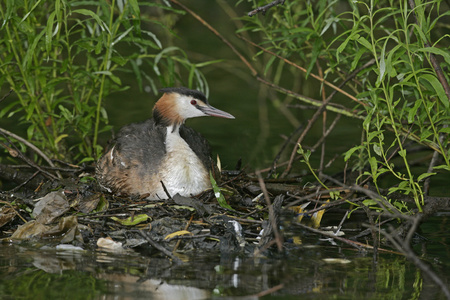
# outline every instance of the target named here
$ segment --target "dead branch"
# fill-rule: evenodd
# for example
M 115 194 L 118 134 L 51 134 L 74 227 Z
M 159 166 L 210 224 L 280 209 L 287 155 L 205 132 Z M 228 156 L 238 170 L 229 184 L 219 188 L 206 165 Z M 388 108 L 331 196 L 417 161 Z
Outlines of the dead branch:
M 179 258 L 175 256 L 168 250 L 156 242 L 145 232 L 141 230 L 137 231 L 150 245 L 156 249 L 172 259 L 175 263 L 179 264 L 184 263 Z
M 9 131 L 2 128 L 0 128 L 0 132 L 10 144 L 14 147 L 16 152 L 22 160 L 23 160 L 28 164 L 33 167 L 37 169 L 48 176 L 54 179 L 60 179 L 62 178 L 61 174 L 57 171 L 57 173 L 56 171 L 57 177 L 50 173 L 41 169 L 40 167 L 35 164 L 30 160 L 23 155 L 20 150 L 16 148 L 14 144 L 10 142 L 7 136 L 9 136 L 15 139 L 24 144 L 34 151 L 46 161 L 51 167 L 55 167 L 55 166 L 51 160 L 38 148 L 33 144 L 19 136 Z
M 275 239 L 277 246 L 279 252 L 282 252 L 283 248 L 283 238 L 278 229 L 278 225 L 276 221 L 276 217 L 274 211 L 273 205 L 271 203 L 267 189 L 265 188 L 265 184 L 263 179 L 260 173 L 256 172 L 259 182 L 260 186 L 263 192 L 267 205 L 269 209 L 269 218 L 270 222 L 275 238 Z
M 303 125 L 300 125 L 285 141 L 277 154 L 274 159 L 271 167 L 266 178 L 270 178 L 275 171 L 277 167 L 277 163 L 288 144 L 290 143 L 294 135 L 296 135 L 302 129 Z
M 11 90 L 3 96 L 0 100 L 0 102 L 1 102 L 9 96 L 13 91 L 13 89 L 9 89 Z
M 305 73 L 306 75 L 307 71 L 306 69 L 291 61 L 271 51 L 266 49 L 255 43 L 241 36 L 237 36 L 246 42 L 271 55 L 274 56 L 288 64 L 300 70 L 304 73 Z M 339 92 L 354 101 L 361 105 L 366 106 L 367 106 L 367 104 L 363 102 L 362 102 L 355 97 L 338 87 L 321 77 L 313 73 L 308 74 L 312 77 L 325 84 L 334 90 Z M 351 77 L 349 77 L 349 79 L 344 81 L 344 85 L 347 81 L 351 79 Z M 357 74 L 356 72 L 355 75 Z
M 51 163 L 53 167 L 54 166 L 50 159 L 41 151 L 36 147 L 27 141 L 16 135 L 4 129 L 0 128 L 0 133 L 6 140 L 14 149 L 10 148 L 1 142 L 3 147 L 4 147 L 9 151 L 12 156 L 17 156 L 29 165 L 38 170 L 49 178 L 54 179 L 62 178 L 58 172 L 58 177 L 41 168 L 41 167 L 25 156 L 15 145 L 15 144 L 10 141 L 7 135 L 19 140 L 28 146 L 32 145 L 34 147 L 30 147 L 43 157 L 46 161 Z
M 266 14 L 267 10 L 275 6 L 279 5 L 283 5 L 285 2 L 285 0 L 275 0 L 270 3 L 266 5 L 259 7 L 249 12 L 248 15 L 249 16 L 251 17 L 261 12 L 264 16 Z
M 315 233 L 319 234 L 338 240 L 355 248 L 359 250 L 359 251 L 368 250 L 373 250 L 373 246 L 354 241 L 337 236 L 335 234 L 307 226 L 300 223 L 294 223 L 295 225 L 303 228 Z M 379 248 L 377 249 L 380 251 L 390 253 L 401 254 L 401 253 L 385 249 Z
M 176 0 L 169 0 L 172 2 L 176 4 L 181 7 L 202 24 L 206 27 L 212 32 L 228 46 L 240 59 L 250 70 L 253 76 L 257 76 L 257 72 L 253 67 L 233 45 L 214 28 L 208 23 L 198 15 L 183 4 Z

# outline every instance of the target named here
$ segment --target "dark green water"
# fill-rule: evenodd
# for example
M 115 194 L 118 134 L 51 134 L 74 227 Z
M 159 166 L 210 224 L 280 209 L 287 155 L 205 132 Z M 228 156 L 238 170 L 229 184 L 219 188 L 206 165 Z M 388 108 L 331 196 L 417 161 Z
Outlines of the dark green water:
M 360 253 L 350 248 L 331 244 L 294 229 L 291 233 L 300 235 L 304 245 L 288 245 L 284 257 L 266 258 L 221 257 L 216 253 L 186 253 L 179 256 L 186 263 L 178 265 L 170 264 L 166 259 L 150 258 L 132 251 L 128 254 L 117 254 L 98 251 L 58 251 L 53 246 L 0 244 L 0 299 L 189 299 L 232 298 L 255 295 L 273 288 L 273 292 L 262 299 L 445 299 L 439 289 L 418 269 L 401 255 L 393 254 L 379 254 L 375 262 L 372 253 Z M 448 231 L 449 217 L 436 217 L 421 228 L 423 233 L 430 240 L 415 246 L 416 252 L 436 273 L 445 282 L 450 283 L 450 235 Z M 330 258 L 339 258 L 338 262 L 326 262 Z

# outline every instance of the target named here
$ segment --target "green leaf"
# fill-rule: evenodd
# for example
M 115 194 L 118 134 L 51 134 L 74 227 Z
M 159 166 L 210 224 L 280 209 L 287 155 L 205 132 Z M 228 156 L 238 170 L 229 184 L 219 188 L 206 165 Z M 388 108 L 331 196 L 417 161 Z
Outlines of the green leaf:
M 314 42 L 312 51 L 309 65 L 307 69 L 306 77 L 307 79 L 309 75 L 312 70 L 312 69 L 316 63 L 318 57 L 321 51 L 322 47 L 322 39 L 320 38 L 316 38 Z
M 25 16 L 24 16 L 20 22 L 21 22 L 21 23 L 25 21 L 28 17 L 40 3 L 43 0 L 38 0 L 31 9 L 32 10 L 29 10 Z
M 446 165 L 441 165 L 437 166 L 432 167 L 434 168 L 432 169 L 437 170 L 443 169 L 444 170 L 450 171 L 450 167 Z
M 337 62 L 338 61 L 339 63 L 339 54 L 344 51 L 349 41 L 354 40 L 360 36 L 356 33 L 355 28 L 356 30 L 356 26 L 354 26 L 352 31 L 350 35 L 340 44 L 336 51 Z
M 120 77 L 116 76 L 112 74 L 110 74 L 110 77 L 112 81 L 120 86 L 122 84 L 121 81 Z
M 13 14 L 14 6 L 14 4 L 15 0 L 6 0 L 6 12 L 4 16 L 3 17 L 2 25 L 0 29 L 4 29 L 3 28 L 7 23 L 10 19 Z
M 354 59 L 352 60 L 351 67 L 350 71 L 352 71 L 356 68 L 361 57 L 366 51 L 364 48 L 360 48 L 355 55 Z
M 47 21 L 45 39 L 45 43 L 46 47 L 47 55 L 49 55 L 51 50 L 51 46 L 53 34 L 53 26 L 54 20 L 56 13 L 54 10 L 49 16 Z
M 54 141 L 55 146 L 56 145 L 64 138 L 68 137 L 70 135 L 66 134 L 61 134 L 63 135 L 60 135 L 57 137 L 56 138 Z
M 132 17 L 131 15 L 131 17 L 133 22 L 134 28 L 138 35 L 140 35 L 140 28 L 141 30 L 140 22 L 141 18 L 140 17 L 140 9 L 137 0 L 128 0 L 127 3 L 130 4 Z
M 76 13 L 92 17 L 97 23 L 100 27 L 102 31 L 107 31 L 110 35 L 111 33 L 107 25 L 101 20 L 99 16 L 92 11 L 87 9 L 78 9 L 73 11 L 72 12 L 72 13 Z
M 356 146 L 352 148 L 345 152 L 344 159 L 344 161 L 348 161 L 348 159 L 352 156 L 355 151 L 359 150 L 364 147 L 362 146 Z
M 421 48 L 415 51 L 425 52 L 426 53 L 431 53 L 442 56 L 446 62 L 446 63 L 450 65 L 450 53 L 447 47 L 447 51 L 440 48 L 434 47 L 428 47 L 424 48 Z
M 439 132 L 440 133 L 450 133 L 450 127 L 444 127 L 440 129 Z
M 415 102 L 414 106 L 409 110 L 408 115 L 408 123 L 410 124 L 414 122 L 416 117 L 418 108 L 421 106 L 422 101 L 419 99 L 418 98 Z
M 267 75 L 267 73 L 270 69 L 270 68 L 275 61 L 276 61 L 277 57 L 275 56 L 271 56 L 267 62 L 264 69 L 263 74 L 266 75 Z
M 164 49 L 159 53 L 155 57 L 154 62 L 153 69 L 157 76 L 160 76 L 161 74 L 158 67 L 159 62 L 164 55 L 169 52 L 173 51 L 177 51 L 181 50 L 177 47 L 168 47 Z
M 371 170 L 372 174 L 370 175 L 373 175 L 377 173 L 378 164 L 376 158 L 372 156 L 372 157 L 369 158 L 369 163 L 371 167 Z
M 359 43 L 365 47 L 372 52 L 373 51 L 371 43 L 365 38 L 361 36 L 359 36 L 358 40 L 357 38 L 358 43 Z
M 78 164 L 82 164 L 86 162 L 91 162 L 95 161 L 95 159 L 91 157 L 87 157 L 83 158 L 79 163 L 78 161 Z
M 114 40 L 112 44 L 113 46 L 117 44 L 121 40 L 128 35 L 128 33 L 134 28 L 130 27 L 129 29 L 124 32 L 118 37 Z
M 151 218 L 146 214 L 141 214 L 137 215 L 131 216 L 125 219 L 121 219 L 116 217 L 111 217 L 111 219 L 125 226 L 133 226 L 146 221 Z
M 379 156 L 382 156 L 382 149 L 378 144 L 374 144 L 373 147 L 374 152 Z
M 140 11 L 139 7 L 138 2 L 137 0 L 129 0 L 127 1 L 130 5 L 132 9 L 132 13 L 136 15 L 132 17 L 139 17 Z
M 404 210 L 403 209 L 407 210 L 408 208 L 408 207 L 404 202 L 400 201 L 396 201 L 393 203 L 396 208 L 400 210 Z
M 368 199 L 361 202 L 366 206 L 377 205 L 377 202 L 376 201 L 371 199 Z
M 379 70 L 379 74 L 376 83 L 375 82 L 376 87 L 380 87 L 379 86 L 383 80 L 385 76 L 386 72 L 386 64 L 384 54 L 384 49 L 383 49 L 380 55 Z
M 23 68 L 27 70 L 35 52 L 37 46 L 39 42 L 45 33 L 45 31 L 43 30 L 37 35 L 33 41 L 32 45 L 28 48 L 27 52 L 24 59 L 22 63 Z
M 445 93 L 444 89 L 438 79 L 434 76 L 430 74 L 424 74 L 419 77 L 419 78 L 427 81 L 430 83 L 437 94 L 440 100 L 444 106 L 448 109 L 450 105 L 449 100 Z
M 156 49 L 160 49 L 159 50 L 163 49 L 163 47 L 160 41 L 157 37 L 156 35 L 151 32 L 147 31 L 141 31 L 151 37 L 154 41 L 154 43 L 151 43 L 150 46 Z M 142 43 L 142 39 L 138 41 Z
M 417 181 L 419 181 L 419 182 L 426 178 L 437 174 L 438 173 L 425 173 L 421 174 L 418 178 Z
M 195 65 L 197 68 L 201 68 L 206 66 L 210 66 L 208 65 L 219 63 L 224 61 L 223 59 L 219 59 L 217 60 L 213 60 L 200 63 L 196 63 Z
M 212 174 L 212 172 L 210 172 L 210 179 L 213 189 L 215 196 L 220 206 L 227 209 L 234 210 L 231 206 L 227 203 L 225 198 L 221 192 L 219 187 L 216 182 Z

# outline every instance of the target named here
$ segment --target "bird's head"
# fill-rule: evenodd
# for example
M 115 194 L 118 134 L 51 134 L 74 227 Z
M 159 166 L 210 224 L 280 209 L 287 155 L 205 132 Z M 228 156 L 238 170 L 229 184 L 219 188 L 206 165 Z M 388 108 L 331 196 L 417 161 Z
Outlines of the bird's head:
M 184 123 L 185 119 L 206 116 L 211 116 L 234 119 L 234 116 L 226 112 L 213 107 L 209 104 L 204 94 L 196 90 L 188 89 L 184 87 L 174 87 L 172 88 L 164 88 L 159 91 L 164 93 L 160 99 L 156 103 L 153 109 L 153 117 L 157 125 L 169 126 L 173 125 L 178 126 Z

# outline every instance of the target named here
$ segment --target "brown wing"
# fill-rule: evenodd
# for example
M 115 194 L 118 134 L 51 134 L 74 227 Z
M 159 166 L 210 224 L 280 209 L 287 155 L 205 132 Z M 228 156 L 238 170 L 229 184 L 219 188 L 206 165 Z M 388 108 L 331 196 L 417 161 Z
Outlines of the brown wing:
M 142 180 L 156 173 L 161 162 L 165 154 L 165 147 L 164 143 L 165 137 L 165 128 L 159 126 L 155 126 L 151 119 L 141 123 L 135 123 L 125 126 L 120 130 L 116 139 L 108 147 L 107 151 L 100 159 L 97 164 L 96 171 L 96 176 L 100 185 L 111 192 L 123 194 L 134 194 L 135 187 L 141 185 Z

